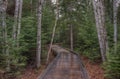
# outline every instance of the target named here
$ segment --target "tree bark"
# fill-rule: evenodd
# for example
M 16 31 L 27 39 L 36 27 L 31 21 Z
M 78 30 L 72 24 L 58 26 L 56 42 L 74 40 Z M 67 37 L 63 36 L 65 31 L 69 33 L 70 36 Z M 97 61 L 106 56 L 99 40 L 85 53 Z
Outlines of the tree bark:
M 18 19 L 18 23 L 17 36 L 17 47 L 19 47 L 19 41 L 20 37 L 21 25 L 22 12 L 22 10 L 23 0 L 19 0 L 19 12 Z
M 7 31 L 6 18 L 7 2 L 7 0 L 0 0 L 0 18 L 1 16 L 0 20 L 1 19 L 2 33 L 2 38 L 3 44 L 4 48 L 3 46 L 3 51 L 2 51 L 4 55 L 5 53 L 8 58 L 6 60 L 6 66 L 7 64 L 6 70 L 9 71 L 10 71 L 10 67 L 9 54 L 9 49 L 7 35 Z
M 39 68 L 41 64 L 41 27 L 42 13 L 42 6 L 43 0 L 38 0 L 38 13 L 37 11 L 38 20 L 37 33 L 37 46 L 36 59 L 36 64 L 37 68 Z
M 13 31 L 13 32 L 12 36 L 14 41 L 16 40 L 17 30 L 18 20 L 19 8 L 19 0 L 16 0 L 15 5 L 14 20 Z
M 96 23 L 96 25 L 98 36 L 100 48 L 102 59 L 103 62 L 106 61 L 106 55 L 108 48 L 107 35 L 105 25 L 105 16 L 104 9 L 103 0 L 93 0 L 93 5 L 95 17 Z
M 113 18 L 114 30 L 114 50 L 115 54 L 117 51 L 117 37 L 118 39 L 117 30 L 117 17 L 118 9 L 120 2 L 120 0 L 113 0 Z
M 70 25 L 70 42 L 71 50 L 73 50 L 73 27 L 74 26 Z
M 31 9 L 31 15 L 33 11 L 33 9 L 32 11 L 33 7 L 33 0 L 30 1 Z
M 58 10 L 58 0 L 56 0 L 56 9 L 55 14 L 56 12 L 56 16 L 55 19 L 56 17 L 55 22 L 53 29 L 52 36 L 49 49 L 48 51 L 47 60 L 47 65 L 49 61 L 49 57 L 53 43 L 55 35 L 57 25 L 59 13 Z
M 114 51 L 115 53 L 117 50 L 117 11 L 116 0 L 113 0 L 113 17 L 114 29 L 114 48 L 115 46 Z

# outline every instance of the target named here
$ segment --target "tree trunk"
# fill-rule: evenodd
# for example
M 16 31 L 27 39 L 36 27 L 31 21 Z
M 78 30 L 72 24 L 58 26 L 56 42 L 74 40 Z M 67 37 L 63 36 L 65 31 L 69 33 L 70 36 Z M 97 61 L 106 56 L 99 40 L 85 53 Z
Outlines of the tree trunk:
M 73 50 L 73 27 L 74 26 L 70 25 L 70 42 L 71 50 Z
M 113 0 L 113 17 L 114 29 L 114 51 L 116 54 L 117 50 L 117 36 L 118 38 L 117 31 L 117 17 L 118 9 L 120 2 L 120 0 Z
M 19 47 L 19 43 L 20 35 L 21 27 L 21 23 L 22 11 L 23 0 L 19 0 L 19 10 L 18 23 L 17 36 L 17 47 Z
M 107 35 L 105 25 L 105 16 L 104 9 L 103 0 L 93 0 L 93 5 L 95 17 L 96 23 L 96 25 L 98 36 L 100 48 L 102 59 L 103 62 L 106 61 L 106 55 L 108 48 Z
M 31 9 L 30 7 L 31 11 L 31 16 L 33 12 L 33 0 L 31 0 L 30 3 Z
M 16 38 L 17 32 L 16 34 L 17 30 L 18 20 L 19 6 L 19 0 L 16 0 L 15 5 L 14 20 L 13 31 L 13 32 L 12 36 L 14 41 L 16 40 Z
M 0 17 L 1 21 L 2 31 L 2 35 L 3 47 L 4 45 L 3 50 L 3 54 L 7 54 L 5 55 L 9 58 L 6 58 L 6 66 L 7 64 L 6 70 L 9 71 L 10 71 L 10 67 L 9 54 L 9 48 L 8 43 L 7 39 L 8 41 L 7 36 L 7 31 L 6 20 L 6 16 L 7 4 L 7 0 L 0 0 L 0 15 L 1 19 Z
M 42 0 L 38 0 L 38 13 L 37 11 L 38 20 L 37 33 L 37 46 L 36 59 L 37 57 L 36 62 L 37 68 L 39 68 L 41 64 L 41 27 L 42 13 L 42 5 L 43 1 Z
M 116 54 L 117 48 L 117 11 L 116 0 L 113 0 L 113 17 L 114 29 L 114 48 L 115 46 L 114 51 Z
M 47 65 L 49 61 L 49 56 L 51 51 L 51 47 L 52 47 L 55 35 L 57 24 L 59 14 L 58 9 L 58 0 L 56 0 L 56 9 L 55 13 L 56 11 L 56 16 L 55 23 L 53 29 L 52 36 L 49 49 L 48 51 L 47 60 Z
M 5 54 L 5 50 L 6 40 L 6 12 L 7 6 L 6 5 L 6 1 L 2 0 L 0 2 L 0 18 L 1 30 L 2 28 L 1 32 L 2 38 L 3 50 L 2 49 L 3 54 Z

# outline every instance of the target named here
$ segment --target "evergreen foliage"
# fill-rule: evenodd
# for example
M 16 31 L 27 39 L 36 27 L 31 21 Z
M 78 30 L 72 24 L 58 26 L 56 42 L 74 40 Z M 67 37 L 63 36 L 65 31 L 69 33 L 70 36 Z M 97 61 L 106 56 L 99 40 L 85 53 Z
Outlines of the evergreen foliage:
M 98 39 L 96 27 L 93 8 L 91 0 L 60 0 L 59 3 L 59 11 L 60 15 L 58 20 L 57 27 L 55 35 L 54 44 L 59 44 L 63 46 L 63 47 L 70 48 L 70 23 L 73 27 L 73 34 L 74 46 L 74 50 L 81 53 L 79 54 L 81 54 L 86 56 L 94 62 L 100 59 L 101 59 Z M 12 70 L 16 72 L 21 70 L 21 68 L 26 68 L 24 67 L 28 64 L 35 64 L 36 56 L 36 49 L 37 43 L 36 45 L 37 35 L 37 18 L 36 14 L 37 0 L 33 0 L 33 2 L 31 5 L 30 0 L 24 0 L 23 6 L 23 10 L 21 26 L 21 32 L 19 40 L 20 45 L 18 49 L 17 46 L 12 46 L 16 44 L 16 41 L 13 41 L 12 34 L 13 27 L 14 21 L 14 7 L 15 3 L 16 2 L 12 1 L 8 3 L 7 18 L 6 18 L 8 37 L 7 41 L 8 41 L 6 45 L 4 45 L 2 35 L 1 22 L 1 18 L 0 21 L 0 69 L 4 69 L 5 70 L 7 63 L 6 65 L 6 60 L 10 60 L 10 64 L 11 70 L 12 72 Z M 119 54 L 120 48 L 120 43 L 119 41 L 118 44 L 117 53 L 114 53 L 114 48 L 113 50 L 114 45 L 113 36 L 114 31 L 113 24 L 113 11 L 112 13 L 113 8 L 111 0 L 105 0 L 105 7 L 106 17 L 105 15 L 106 21 L 106 25 L 107 31 L 108 41 L 110 52 L 108 52 L 107 56 L 107 60 L 105 63 L 106 76 L 112 79 L 119 79 L 120 77 L 120 52 Z M 47 53 L 47 49 L 50 43 L 53 28 L 55 21 L 55 4 L 51 3 L 50 0 L 45 0 L 44 3 L 42 11 L 42 38 L 42 55 L 41 60 L 42 58 L 43 63 L 45 63 Z M 4 48 L 9 48 L 10 54 L 8 57 L 5 53 L 2 53 L 2 49 Z M 120 19 L 119 15 L 120 11 L 120 9 L 119 8 L 118 13 L 118 23 Z M 120 40 L 120 35 L 118 30 L 118 41 Z M 120 26 L 119 22 L 117 26 Z M 120 27 L 117 29 L 120 30 Z
M 105 73 L 106 77 L 107 77 L 111 79 L 115 78 L 113 79 L 119 79 L 120 77 L 120 57 L 119 48 L 117 53 L 114 53 L 114 51 L 112 49 L 111 52 L 107 54 L 107 59 L 108 59 L 106 63 L 104 64 L 105 66 L 104 67 L 106 71 L 106 75 Z M 119 45 L 118 48 L 120 47 Z

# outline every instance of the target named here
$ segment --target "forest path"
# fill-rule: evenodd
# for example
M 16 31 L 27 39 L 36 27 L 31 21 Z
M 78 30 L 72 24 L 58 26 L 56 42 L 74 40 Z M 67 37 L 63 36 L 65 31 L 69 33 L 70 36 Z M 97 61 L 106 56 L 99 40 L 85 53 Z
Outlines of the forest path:
M 84 67 L 84 66 L 79 56 L 80 55 L 78 55 L 75 53 L 74 53 L 71 51 L 66 50 L 56 45 L 53 45 L 52 47 L 52 51 L 58 54 L 57 55 L 55 58 L 49 65 L 45 71 L 38 79 L 89 79 L 88 76 L 88 75 L 85 68 Z

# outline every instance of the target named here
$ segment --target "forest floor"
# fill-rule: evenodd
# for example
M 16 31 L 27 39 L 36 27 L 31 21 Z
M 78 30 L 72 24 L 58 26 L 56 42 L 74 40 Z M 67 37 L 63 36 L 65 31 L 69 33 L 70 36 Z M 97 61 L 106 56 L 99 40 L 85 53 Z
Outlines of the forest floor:
M 94 63 L 90 61 L 87 57 L 82 56 L 82 59 L 85 66 L 88 72 L 90 79 L 105 79 L 104 76 L 104 71 L 101 66 L 101 63 Z M 20 79 L 37 79 L 37 77 L 39 77 L 41 73 L 41 72 L 45 70 L 45 66 L 42 66 L 41 69 L 37 70 L 33 69 L 30 67 L 26 68 L 25 73 L 24 71 L 23 76 L 22 74 Z
M 23 75 L 20 76 L 20 79 L 37 79 L 40 75 L 45 69 L 46 68 L 45 65 L 42 65 L 40 69 L 36 69 L 31 67 L 26 68 L 25 72 L 21 74 Z
M 86 57 L 82 56 L 82 59 L 85 66 L 88 72 L 90 79 L 105 79 L 104 75 L 104 71 L 102 67 L 101 68 L 101 63 L 99 62 L 100 63 L 96 62 L 96 64 L 94 61 L 94 63 L 89 59 Z

